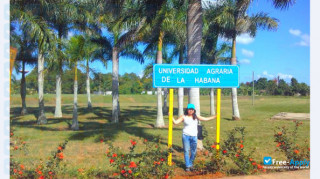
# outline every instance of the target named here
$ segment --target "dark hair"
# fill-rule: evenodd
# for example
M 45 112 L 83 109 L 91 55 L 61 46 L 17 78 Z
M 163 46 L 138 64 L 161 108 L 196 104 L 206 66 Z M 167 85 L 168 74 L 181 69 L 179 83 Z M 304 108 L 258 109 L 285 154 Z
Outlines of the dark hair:
M 197 119 L 196 110 L 192 108 L 190 108 L 194 110 L 193 116 L 193 120 Z M 186 108 L 184 114 L 184 115 L 188 115 L 188 108 Z

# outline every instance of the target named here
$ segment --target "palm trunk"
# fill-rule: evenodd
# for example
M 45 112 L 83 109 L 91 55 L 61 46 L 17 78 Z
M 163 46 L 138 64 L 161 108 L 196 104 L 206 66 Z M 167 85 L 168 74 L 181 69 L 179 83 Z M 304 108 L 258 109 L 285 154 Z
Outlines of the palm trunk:
M 210 115 L 216 115 L 215 109 L 214 96 L 214 88 L 211 88 L 210 91 Z
M 90 83 L 89 68 L 89 61 L 87 58 L 86 73 L 87 78 L 86 81 L 87 94 L 88 100 L 88 109 L 91 109 L 92 107 L 91 99 L 90 90 Z
M 38 58 L 38 87 L 39 111 L 37 122 L 37 124 L 46 124 L 47 122 L 46 115 L 45 117 L 44 100 L 43 92 L 44 74 L 44 59 L 43 55 L 41 51 L 41 49 L 39 49 Z
M 119 55 L 118 48 L 116 47 L 113 48 L 112 57 L 112 100 L 113 98 L 112 107 L 112 122 L 114 123 L 118 123 L 119 121 L 120 110 L 119 101 Z
M 184 114 L 183 107 L 184 90 L 184 88 L 178 88 L 178 115 L 180 116 Z
M 62 117 L 61 100 L 61 93 L 62 77 L 62 65 L 61 63 L 63 62 L 59 62 L 59 67 L 58 74 L 56 76 L 56 100 L 55 113 L 54 117 L 60 118 L 61 117 Z
M 25 101 L 26 95 L 26 90 L 25 75 L 25 62 L 23 59 L 22 66 L 22 73 L 21 84 L 21 88 L 20 92 L 21 94 L 22 104 L 21 115 L 23 115 L 27 114 L 26 99 Z
M 178 115 L 180 116 L 184 114 L 183 107 L 184 90 L 184 89 L 185 88 L 178 88 Z M 179 64 L 183 64 L 183 46 L 180 50 L 179 55 Z
M 75 62 L 75 70 L 74 85 L 74 97 L 73 112 L 73 117 L 71 129 L 74 130 L 79 130 L 78 118 L 77 109 L 77 93 L 78 89 L 77 78 L 77 62 Z
M 60 118 L 62 117 L 61 100 L 62 78 L 62 71 L 63 73 L 62 66 L 62 61 L 63 61 L 60 56 L 59 61 L 58 69 L 59 67 L 58 74 L 56 76 L 56 100 L 55 113 L 54 117 Z M 62 39 L 62 35 L 61 31 L 63 31 L 59 28 L 58 32 L 58 36 L 60 40 Z M 58 46 L 59 51 L 61 51 L 61 46 L 59 43 Z
M 202 12 L 201 1 L 197 0 L 189 0 L 189 2 L 187 14 L 187 30 L 188 52 L 188 64 L 200 64 L 201 54 L 202 27 L 203 24 L 202 19 Z M 189 103 L 193 103 L 195 105 L 196 109 L 196 114 L 200 115 L 200 99 L 199 88 L 190 88 L 189 93 Z M 203 149 L 203 147 L 202 140 L 198 140 L 198 144 L 197 148 L 201 150 Z
M 232 118 L 234 120 L 240 120 L 240 115 L 237 99 L 237 88 L 232 88 L 232 109 L 233 113 Z M 236 36 L 233 37 L 232 46 L 232 52 L 231 65 L 235 65 L 237 64 L 236 59 Z
M 167 88 L 164 88 L 164 97 L 163 112 L 165 114 L 169 113 L 168 112 L 167 102 L 168 90 Z
M 157 106 L 157 118 L 156 122 L 155 127 L 163 127 L 165 126 L 163 117 L 162 104 L 162 97 L 161 88 L 157 88 L 157 95 L 158 99 Z M 157 58 L 157 64 L 162 64 L 162 42 L 164 35 L 164 34 L 161 30 L 159 37 L 158 45 Z

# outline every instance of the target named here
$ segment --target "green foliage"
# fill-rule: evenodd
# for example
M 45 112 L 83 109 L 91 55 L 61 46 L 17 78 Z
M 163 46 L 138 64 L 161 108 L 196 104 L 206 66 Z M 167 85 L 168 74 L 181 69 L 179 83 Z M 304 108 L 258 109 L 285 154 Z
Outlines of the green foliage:
M 136 140 L 130 140 L 131 144 L 130 148 L 130 152 L 128 154 L 124 154 L 119 148 L 115 148 L 112 143 L 108 143 L 109 147 L 106 152 L 107 157 L 109 158 L 109 162 L 112 167 L 116 168 L 115 172 L 109 177 L 120 178 L 166 178 L 166 179 L 173 175 L 174 166 L 169 166 L 167 163 L 167 159 L 169 150 L 163 150 L 160 145 L 161 141 L 159 137 L 155 137 L 151 142 L 146 139 L 143 141 L 145 148 L 142 153 L 139 154 L 135 153 L 135 149 L 138 144 Z
M 277 148 L 276 151 L 279 151 L 284 153 L 287 158 L 288 162 L 289 161 L 293 159 L 295 162 L 296 160 L 301 161 L 306 160 L 304 159 L 310 160 L 310 147 L 308 143 L 308 139 L 306 140 L 304 146 L 300 146 L 297 142 L 298 132 L 299 127 L 303 124 L 301 121 L 293 121 L 295 122 L 295 126 L 293 130 L 289 132 L 287 126 L 277 127 L 277 131 L 275 131 L 274 137 L 277 144 Z

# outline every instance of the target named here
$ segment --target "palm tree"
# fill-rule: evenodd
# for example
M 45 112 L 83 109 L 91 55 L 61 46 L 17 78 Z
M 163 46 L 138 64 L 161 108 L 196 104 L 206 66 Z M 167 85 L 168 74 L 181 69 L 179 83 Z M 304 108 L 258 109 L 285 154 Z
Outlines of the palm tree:
M 48 12 L 47 10 L 47 18 L 50 25 L 53 30 L 54 28 L 57 32 L 58 41 L 57 46 L 57 52 L 55 62 L 56 63 L 50 67 L 55 68 L 56 72 L 57 70 L 56 81 L 56 101 L 54 117 L 62 117 L 61 100 L 62 77 L 63 71 L 63 64 L 66 59 L 64 52 L 62 48 L 62 41 L 67 38 L 68 33 L 71 28 L 72 28 L 73 16 L 75 16 L 75 3 L 73 3 L 68 0 L 57 0 L 56 2 L 52 3 L 50 3 L 50 7 Z
M 225 23 L 219 19 L 220 15 L 222 12 L 223 8 L 221 8 L 219 4 L 210 4 L 206 7 L 204 11 L 204 15 L 203 38 L 201 56 L 201 63 L 210 64 L 216 64 L 219 62 L 225 62 L 230 60 L 230 58 L 226 57 L 226 53 L 231 52 L 231 47 L 229 44 L 225 43 L 218 45 L 218 39 L 220 34 L 221 36 L 221 32 L 222 30 L 221 25 Z M 210 113 L 211 115 L 215 115 L 214 92 L 214 88 L 210 88 Z
M 48 5 L 49 3 L 44 0 L 34 1 L 21 1 L 11 0 L 10 3 L 11 19 L 11 23 L 17 22 L 21 23 L 21 27 L 22 31 L 29 31 L 31 38 L 36 39 L 38 59 L 38 85 L 39 107 L 39 112 L 37 122 L 39 124 L 46 124 L 47 120 L 45 115 L 43 93 L 44 71 L 44 64 L 45 60 L 44 57 L 46 52 L 54 52 L 55 44 L 54 46 L 55 38 L 54 33 L 49 27 L 46 20 L 46 13 L 50 7 Z
M 197 0 L 189 0 L 188 8 L 187 13 L 187 42 L 188 50 L 187 55 L 188 53 L 188 58 L 187 63 L 190 64 L 200 64 L 201 54 L 202 29 L 203 22 L 202 19 L 202 12 L 201 1 Z M 198 114 L 200 115 L 200 103 L 199 88 L 190 88 L 189 93 L 189 103 L 193 103 L 195 105 L 197 113 Z
M 103 3 L 102 10 L 100 15 L 99 20 L 107 28 L 110 35 L 109 39 L 105 42 L 109 44 L 112 48 L 112 101 L 112 120 L 115 124 L 119 122 L 120 109 L 119 98 L 119 56 L 125 56 L 130 57 L 142 63 L 144 62 L 143 57 L 139 51 L 136 47 L 135 41 L 138 33 L 145 23 L 147 18 L 140 16 L 141 14 L 139 7 L 139 2 L 135 1 L 126 1 L 116 2 L 111 1 L 107 4 Z
M 157 12 L 155 17 L 150 24 L 143 29 L 142 33 L 142 41 L 148 44 L 146 48 L 144 53 L 149 51 L 151 49 L 157 48 L 156 57 L 156 64 L 163 64 L 163 43 L 165 39 L 173 35 L 171 34 L 175 28 L 175 23 L 181 23 L 175 18 L 178 11 L 175 7 L 172 1 L 167 1 L 162 4 Z M 157 95 L 158 99 L 157 108 L 157 118 L 155 123 L 155 127 L 163 127 L 165 126 L 163 118 L 163 110 L 166 114 L 166 100 L 162 107 L 162 89 L 157 87 Z M 167 94 L 167 89 L 164 89 L 165 97 L 165 101 Z
M 224 37 L 232 40 L 231 65 L 237 65 L 236 54 L 236 39 L 239 34 L 247 33 L 252 37 L 256 36 L 257 28 L 267 29 L 268 30 L 273 30 L 277 28 L 277 19 L 269 17 L 267 13 L 259 12 L 261 13 L 253 14 L 252 16 L 248 16 L 246 12 L 250 5 L 251 1 L 241 0 L 227 0 L 224 4 L 225 11 L 220 14 L 222 19 L 227 23 L 223 25 L 224 30 L 222 32 Z M 232 88 L 232 105 L 233 113 L 232 120 L 240 120 L 240 114 L 237 99 L 237 88 Z
M 21 78 L 20 92 L 21 96 L 22 104 L 21 115 L 24 115 L 28 113 L 27 111 L 26 100 L 26 86 L 25 75 L 26 73 L 25 68 L 26 64 L 32 65 L 36 64 L 37 60 L 36 55 L 35 57 L 34 53 L 36 49 L 36 44 L 32 40 L 30 36 L 28 31 L 23 31 L 20 36 L 13 32 L 11 34 L 11 45 L 15 47 L 18 47 L 18 52 L 16 58 L 16 63 L 22 63 L 22 70 L 20 71 L 22 75 Z
M 70 62 L 70 66 L 74 65 L 75 76 L 74 77 L 74 95 L 73 114 L 73 118 L 72 122 L 71 129 L 76 130 L 80 129 L 79 128 L 78 120 L 77 99 L 78 84 L 77 81 L 77 63 L 84 58 L 85 54 L 84 49 L 85 44 L 85 40 L 83 36 L 82 35 L 72 36 L 67 47 L 66 53 L 67 52 L 68 53 Z
M 186 45 L 187 38 L 186 25 L 187 15 L 186 17 L 187 5 L 187 1 L 184 1 L 183 4 L 177 4 L 179 8 L 175 8 L 177 9 L 177 13 L 175 13 L 175 18 L 174 16 L 175 24 L 174 22 L 175 27 L 173 30 L 169 39 L 174 39 L 169 42 L 173 44 L 174 44 L 174 48 L 170 58 L 177 57 L 178 55 L 179 60 L 179 64 L 184 64 L 187 56 L 187 49 Z M 183 107 L 184 88 L 178 88 L 178 94 L 177 92 L 178 98 L 178 115 L 180 116 L 184 114 Z

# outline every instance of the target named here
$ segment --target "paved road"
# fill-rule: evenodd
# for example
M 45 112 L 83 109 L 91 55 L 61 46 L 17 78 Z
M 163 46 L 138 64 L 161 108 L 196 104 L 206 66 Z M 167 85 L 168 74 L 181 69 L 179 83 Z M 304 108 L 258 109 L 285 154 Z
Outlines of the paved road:
M 296 170 L 298 171 L 294 171 L 282 172 L 272 173 L 260 175 L 254 175 L 242 176 L 224 177 L 221 179 L 309 179 L 310 177 L 310 170 Z

